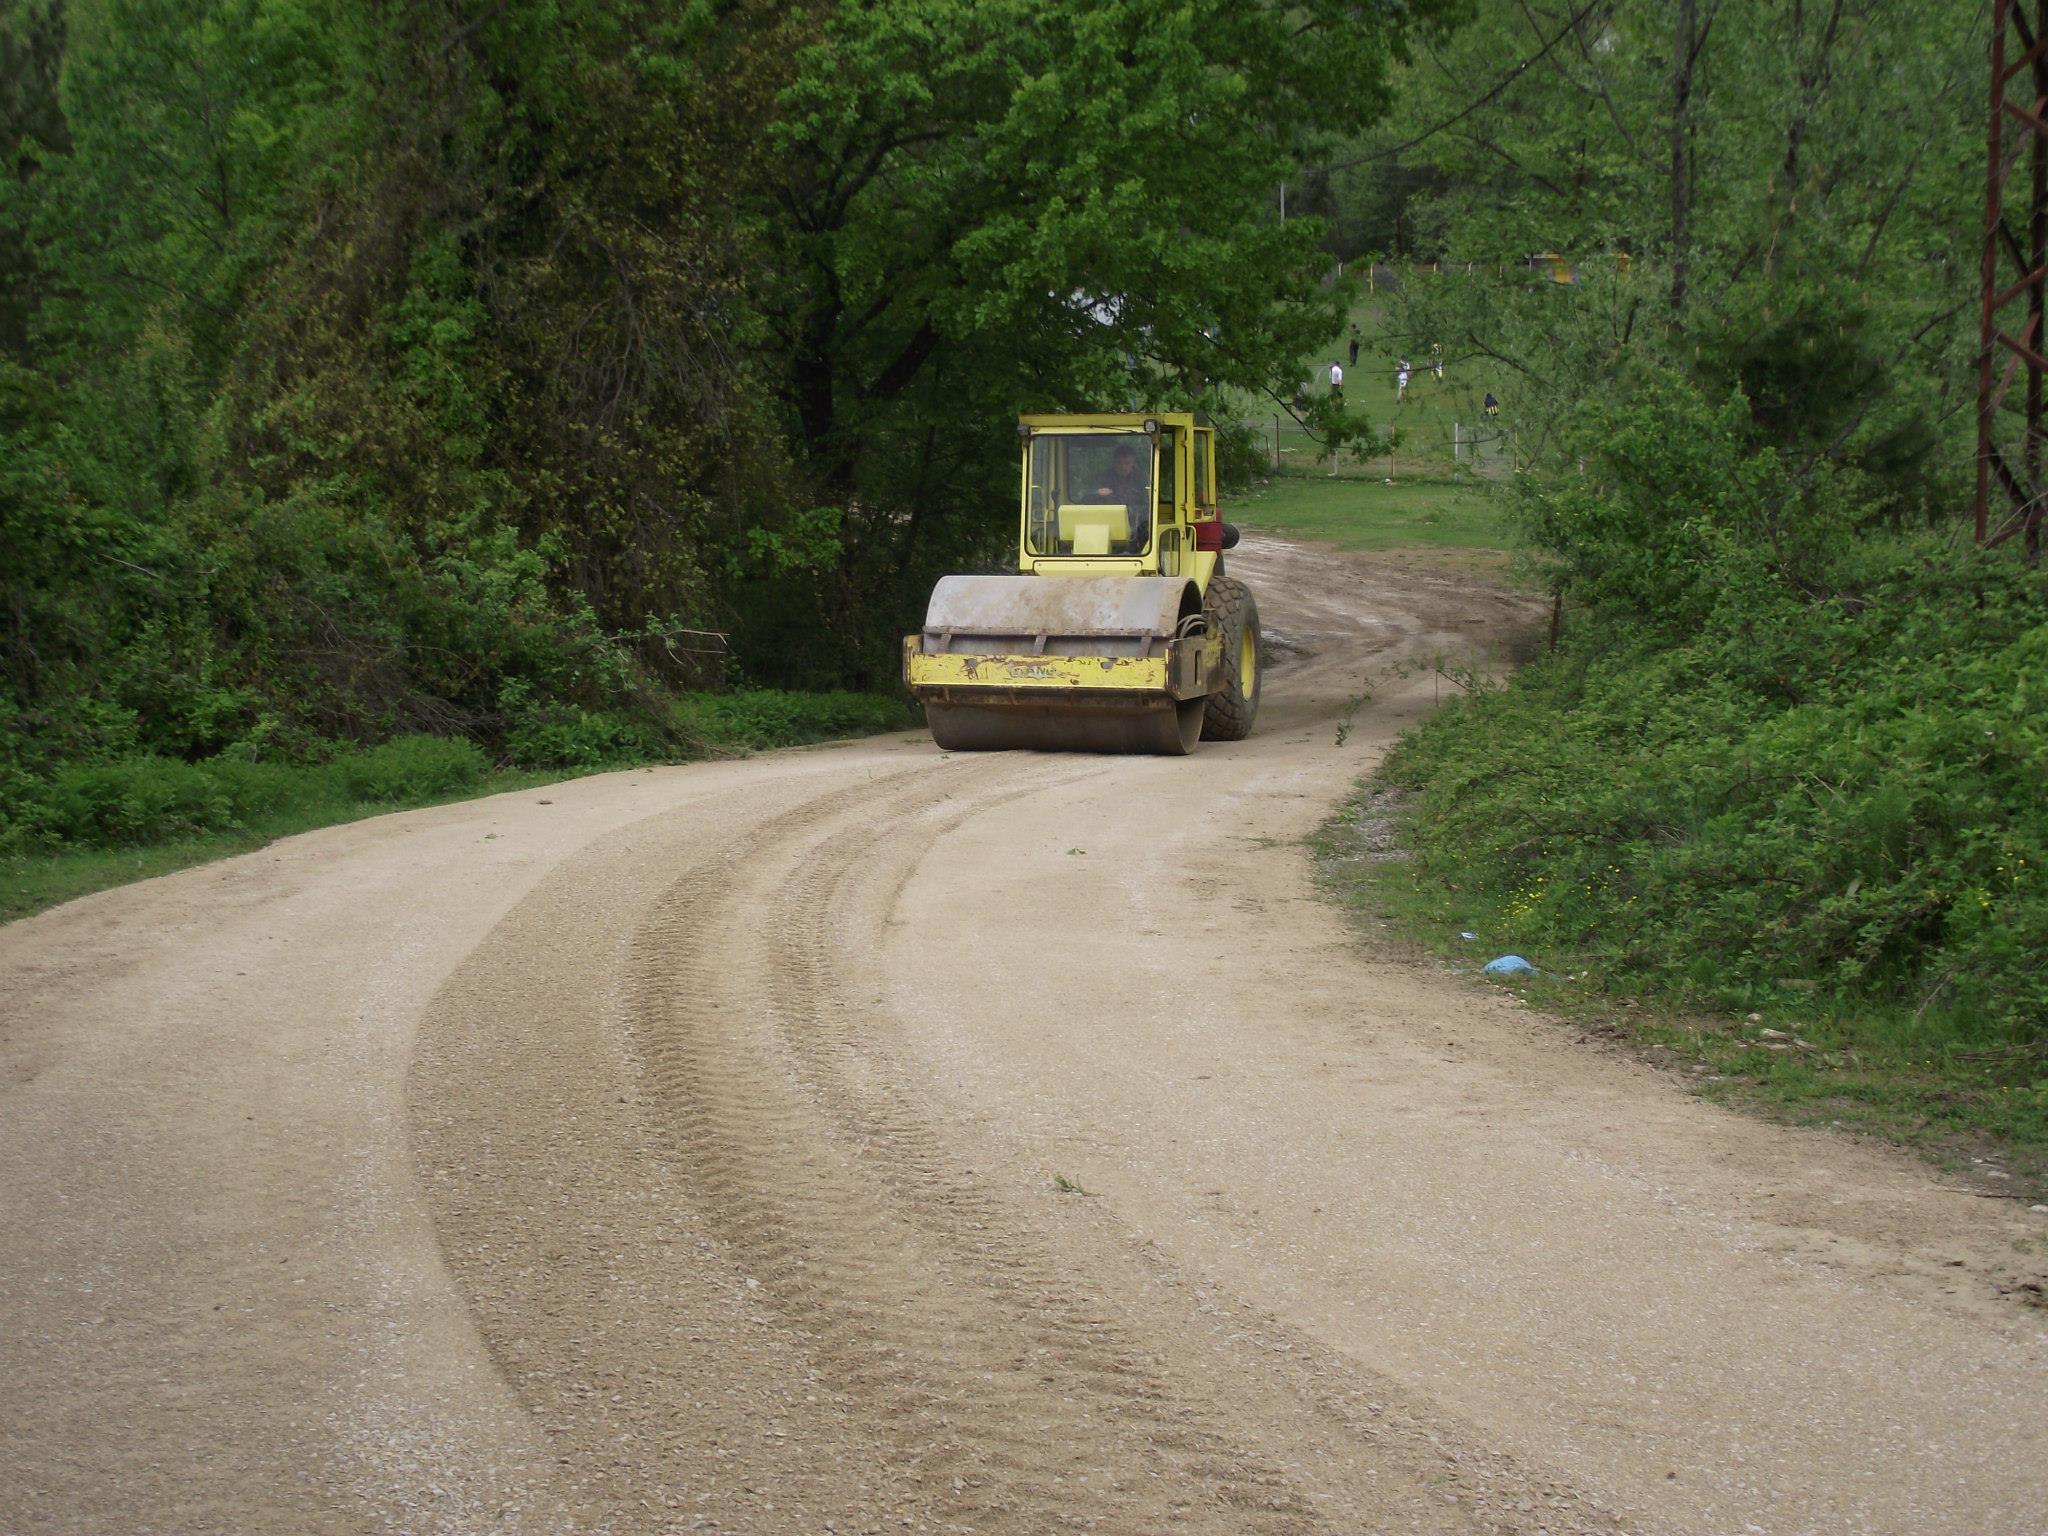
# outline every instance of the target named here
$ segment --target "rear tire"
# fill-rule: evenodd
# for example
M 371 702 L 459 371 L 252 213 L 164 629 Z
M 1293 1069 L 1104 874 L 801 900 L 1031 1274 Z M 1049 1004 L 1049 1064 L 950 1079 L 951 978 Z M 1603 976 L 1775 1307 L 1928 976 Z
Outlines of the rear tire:
M 1255 599 L 1247 585 L 1234 579 L 1215 575 L 1210 581 L 1203 608 L 1212 631 L 1220 630 L 1223 636 L 1223 654 L 1216 688 L 1207 697 L 1202 730 L 1203 740 L 1238 741 L 1250 736 L 1257 715 L 1262 679 L 1261 635 Z

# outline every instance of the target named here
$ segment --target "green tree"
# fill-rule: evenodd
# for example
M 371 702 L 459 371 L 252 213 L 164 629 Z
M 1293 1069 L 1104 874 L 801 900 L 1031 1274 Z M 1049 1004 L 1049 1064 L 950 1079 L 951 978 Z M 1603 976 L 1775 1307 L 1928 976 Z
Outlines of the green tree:
M 840 3 L 475 0 L 27 0 L 0 24 L 0 131 L 11 168 L 0 233 L 18 259 L 0 325 L 17 356 L 2 383 L 10 731 L 46 758 L 149 749 L 200 757 L 228 746 L 459 729 L 496 743 L 547 737 L 562 715 L 616 710 L 658 721 L 663 685 L 718 680 L 672 637 L 683 626 L 737 629 L 739 675 L 816 687 L 893 678 L 893 640 L 938 569 L 978 560 L 1007 535 L 1013 416 L 1022 408 L 1194 402 L 1278 382 L 1337 315 L 1314 222 L 1273 218 L 1270 197 L 1330 133 L 1358 133 L 1386 103 L 1388 72 L 1438 3 L 1364 15 L 1352 4 L 1195 4 L 1162 12 L 1130 0 Z
M 64 47 L 64 17 L 60 0 L 27 0 L 0 15 L 0 353 L 25 358 L 29 323 L 40 289 L 39 274 L 21 221 L 31 198 L 28 186 L 46 156 L 64 154 L 69 148 L 69 132 L 59 100 L 58 79 Z
M 1277 221 L 1272 194 L 1319 135 L 1356 130 L 1380 111 L 1406 35 L 1396 18 L 1366 18 L 1348 4 L 1270 5 L 1211 0 L 1165 9 L 1129 0 L 1054 5 L 1044 0 L 897 0 L 825 10 L 768 135 L 775 153 L 760 214 L 771 275 L 760 291 L 799 462 L 840 539 L 812 614 L 874 671 L 888 664 L 882 635 L 855 614 L 869 605 L 898 623 L 937 566 L 967 558 L 1006 525 L 1012 417 L 1019 411 L 1204 400 L 1216 387 L 1289 388 L 1298 357 L 1335 329 L 1342 300 L 1320 282 L 1327 268 L 1316 221 Z M 1441 8 L 1405 7 L 1410 26 Z
M 1565 469 L 1560 429 L 1567 416 L 1639 364 L 1677 366 L 1718 387 L 1742 387 L 1782 441 L 1806 434 L 1804 453 L 1889 460 L 1963 421 L 1927 390 L 1966 375 L 1974 338 L 1967 307 L 1979 186 L 1981 21 L 1966 10 L 1885 0 L 1781 0 L 1747 6 L 1600 0 L 1489 13 L 1426 49 L 1401 73 L 1398 109 L 1347 172 L 1392 184 L 1425 171 L 1435 189 L 1408 200 L 1409 225 L 1430 230 L 1445 276 L 1406 284 L 1393 309 L 1394 326 L 1415 345 L 1441 341 L 1461 366 L 1481 372 L 1509 407 L 1526 460 Z M 1577 282 L 1560 286 L 1529 258 L 1558 252 Z

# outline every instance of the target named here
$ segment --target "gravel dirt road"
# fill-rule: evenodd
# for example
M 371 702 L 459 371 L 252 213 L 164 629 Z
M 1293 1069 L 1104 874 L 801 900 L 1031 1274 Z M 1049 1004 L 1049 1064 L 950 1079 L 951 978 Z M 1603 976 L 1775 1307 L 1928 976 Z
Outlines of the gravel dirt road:
M 1532 625 L 1527 603 L 1445 571 L 1250 540 L 1233 563 L 1257 587 L 1274 652 L 1260 733 L 1180 761 L 938 753 L 921 737 L 588 780 L 360 823 L 76 903 L 0 931 L 0 1532 L 1374 1532 L 2048 1532 L 2048 1317 L 2004 1292 L 2040 1275 L 2048 1217 L 1976 1196 L 1886 1151 L 1729 1115 L 1472 982 L 1371 950 L 1314 894 L 1300 841 L 1440 686 L 1425 657 L 1497 654 Z

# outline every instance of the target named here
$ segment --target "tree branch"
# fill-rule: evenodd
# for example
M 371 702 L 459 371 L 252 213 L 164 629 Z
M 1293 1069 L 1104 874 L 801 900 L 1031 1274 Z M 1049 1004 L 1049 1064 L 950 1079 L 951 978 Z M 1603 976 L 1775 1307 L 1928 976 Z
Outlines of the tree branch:
M 939 342 L 941 335 L 927 318 L 893 361 L 883 370 L 867 393 L 871 400 L 889 400 L 901 393 L 915 377 Z
M 1604 0 L 1589 0 L 1537 52 L 1514 65 L 1484 94 L 1450 117 L 1400 144 L 1348 160 L 1332 163 L 1322 168 L 1328 173 L 1393 157 L 1424 142 L 1461 121 L 1499 97 L 1531 67 L 1546 57 L 1564 37 L 1580 24 Z

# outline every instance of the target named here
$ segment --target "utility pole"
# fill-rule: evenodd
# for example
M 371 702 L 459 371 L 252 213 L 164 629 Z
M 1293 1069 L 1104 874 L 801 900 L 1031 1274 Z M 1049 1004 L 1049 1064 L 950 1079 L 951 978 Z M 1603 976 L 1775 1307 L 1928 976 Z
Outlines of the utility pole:
M 2044 310 L 2048 304 L 2048 132 L 2041 108 L 2048 99 L 2048 0 L 1993 0 L 1978 390 L 1978 433 L 1975 539 L 1988 548 L 2022 534 L 2028 561 L 2038 560 L 2044 505 L 2041 483 L 2043 436 L 2044 376 L 2048 376 L 2048 338 L 2044 338 Z M 2024 424 L 2015 453 L 2009 424 L 2001 431 L 2003 409 L 2021 370 L 2025 369 Z M 2029 170 L 2023 191 L 2009 186 L 2023 158 Z M 2016 319 L 2023 301 L 2024 318 L 2015 331 L 2007 314 Z M 2025 88 L 2015 94 L 2010 86 L 2024 76 Z M 1994 368 L 2004 350 L 2004 368 Z

